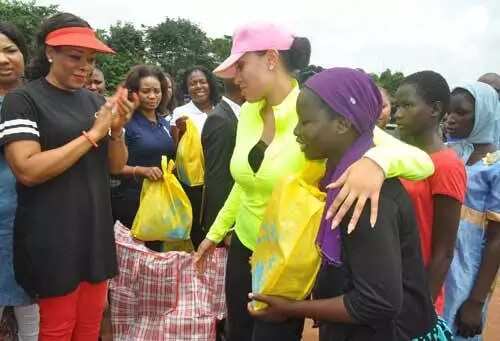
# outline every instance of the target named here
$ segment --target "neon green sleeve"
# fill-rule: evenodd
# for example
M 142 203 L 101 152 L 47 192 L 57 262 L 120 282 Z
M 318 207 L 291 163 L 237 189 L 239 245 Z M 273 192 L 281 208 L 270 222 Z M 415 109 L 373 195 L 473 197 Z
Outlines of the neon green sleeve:
M 206 238 L 216 243 L 221 242 L 227 234 L 233 227 L 235 223 L 238 212 L 241 204 L 241 200 L 242 192 L 241 187 L 235 183 L 223 207 L 218 214 L 207 235 Z
M 431 176 L 434 172 L 434 165 L 429 155 L 425 152 L 417 147 L 411 146 L 399 140 L 377 127 L 374 129 L 374 139 L 375 147 L 370 149 L 364 156 L 369 158 L 378 164 L 384 171 L 386 178 L 400 177 L 410 180 L 421 180 Z

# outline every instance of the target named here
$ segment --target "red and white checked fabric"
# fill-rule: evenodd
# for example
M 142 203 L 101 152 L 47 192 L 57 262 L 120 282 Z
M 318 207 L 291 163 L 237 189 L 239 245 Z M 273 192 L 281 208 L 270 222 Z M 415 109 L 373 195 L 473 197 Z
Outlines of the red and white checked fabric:
M 110 302 L 114 340 L 123 341 L 137 340 L 158 341 L 207 341 L 215 340 L 215 332 L 216 320 L 224 318 L 226 312 L 224 286 L 227 251 L 223 248 L 217 249 L 207 263 L 206 269 L 202 275 L 194 268 L 191 255 L 184 252 L 175 252 L 159 253 L 149 250 L 143 243 L 132 238 L 129 231 L 118 222 L 115 226 L 118 262 L 120 274 L 110 282 Z

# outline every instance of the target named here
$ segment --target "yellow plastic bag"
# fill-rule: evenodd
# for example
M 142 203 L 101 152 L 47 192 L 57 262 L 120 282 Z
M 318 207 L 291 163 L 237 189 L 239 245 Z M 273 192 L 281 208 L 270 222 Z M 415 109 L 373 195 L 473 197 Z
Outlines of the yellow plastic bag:
M 275 189 L 266 210 L 257 240 L 256 246 L 251 260 L 252 270 L 252 291 L 256 293 L 279 296 L 291 299 L 301 300 L 307 297 L 311 291 L 321 262 L 320 254 L 315 242 L 324 208 L 326 195 L 318 189 L 318 183 L 325 172 L 325 162 L 308 161 L 304 171 L 300 174 L 285 178 Z M 260 302 L 253 302 L 255 310 L 263 309 L 266 305 Z
M 194 123 L 191 119 L 186 119 L 186 130 L 179 142 L 177 149 L 176 160 L 177 174 L 180 181 L 189 186 L 199 186 L 204 184 L 204 159 L 203 150 L 201 142 L 201 136 Z
M 189 200 L 181 185 L 172 173 L 175 166 L 174 160 L 167 161 L 167 157 L 163 155 L 161 163 L 163 174 L 163 181 L 154 181 L 144 180 L 141 193 L 140 205 L 132 226 L 131 233 L 134 238 L 144 241 L 170 241 L 189 240 L 192 222 L 192 208 Z

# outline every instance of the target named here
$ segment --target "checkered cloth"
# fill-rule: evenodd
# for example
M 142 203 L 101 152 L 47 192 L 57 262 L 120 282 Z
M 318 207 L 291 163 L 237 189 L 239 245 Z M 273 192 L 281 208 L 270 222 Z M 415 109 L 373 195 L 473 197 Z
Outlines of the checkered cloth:
M 226 249 L 217 249 L 207 263 L 206 270 L 200 275 L 193 266 L 191 255 L 184 252 L 176 252 L 158 253 L 150 250 L 141 242 L 134 240 L 127 229 L 117 222 L 115 232 L 120 275 L 110 282 L 110 302 L 114 340 L 144 340 L 159 341 L 163 340 L 190 341 L 216 340 L 216 321 L 225 317 L 225 306 L 224 283 L 227 254 Z

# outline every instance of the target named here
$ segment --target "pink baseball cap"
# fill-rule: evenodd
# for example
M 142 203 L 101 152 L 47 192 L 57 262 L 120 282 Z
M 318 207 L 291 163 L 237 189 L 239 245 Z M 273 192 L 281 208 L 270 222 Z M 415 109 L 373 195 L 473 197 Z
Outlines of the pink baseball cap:
M 282 27 L 276 25 L 271 23 L 254 23 L 245 25 L 237 29 L 233 36 L 233 42 L 230 56 L 213 71 L 219 78 L 234 78 L 236 70 L 235 64 L 245 53 L 250 52 L 263 51 L 275 49 L 280 51 L 289 50 L 294 42 L 294 35 Z

